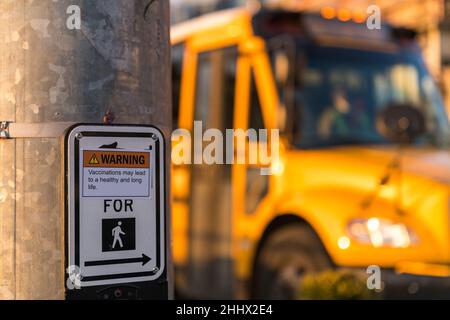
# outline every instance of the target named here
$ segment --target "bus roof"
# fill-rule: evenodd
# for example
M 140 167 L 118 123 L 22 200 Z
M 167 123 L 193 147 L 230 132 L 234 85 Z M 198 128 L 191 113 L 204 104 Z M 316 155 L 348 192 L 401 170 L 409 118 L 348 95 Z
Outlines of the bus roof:
M 245 8 L 237 8 L 233 9 L 230 9 L 208 14 L 178 24 L 171 27 L 171 44 L 175 45 L 184 41 L 191 36 L 196 33 L 208 30 L 209 28 L 214 27 L 226 26 L 239 19 L 243 17 L 250 17 L 251 14 L 250 11 Z
M 413 33 L 385 24 L 378 30 L 369 30 L 365 23 L 350 21 L 346 22 L 333 19 L 325 19 L 318 14 L 310 12 L 264 9 L 253 11 L 245 7 L 241 7 L 216 12 L 204 15 L 173 26 L 171 30 L 171 44 L 175 45 L 185 41 L 189 38 L 202 33 L 212 32 L 213 38 L 220 29 L 234 24 L 242 26 L 252 26 L 251 32 L 260 35 L 268 36 L 272 33 L 280 32 L 295 35 L 301 35 L 324 45 L 333 45 L 355 47 L 378 50 L 393 50 L 397 45 L 399 39 L 413 39 Z M 205 34 L 206 39 L 211 39 L 209 35 Z

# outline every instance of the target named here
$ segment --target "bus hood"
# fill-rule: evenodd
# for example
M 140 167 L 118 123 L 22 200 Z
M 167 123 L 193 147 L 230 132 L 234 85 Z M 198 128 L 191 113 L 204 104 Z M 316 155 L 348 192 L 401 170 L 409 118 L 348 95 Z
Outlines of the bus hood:
M 427 177 L 439 182 L 450 185 L 450 150 L 408 148 L 401 151 L 402 156 L 401 158 L 403 171 L 408 173 L 415 174 L 420 176 Z M 374 147 L 376 148 L 361 149 L 361 153 L 367 155 L 367 157 L 393 158 L 399 152 L 398 149 L 390 147 Z
M 352 146 L 350 147 L 338 147 L 300 152 L 293 157 L 297 160 L 293 160 L 305 164 L 305 160 L 311 167 L 320 166 L 322 172 L 331 171 L 350 172 L 355 171 L 359 171 L 364 168 L 372 168 L 379 173 L 379 168 L 386 168 L 389 164 L 393 162 L 399 151 L 395 146 Z M 442 184 L 450 185 L 450 150 L 441 150 L 429 148 L 405 148 L 401 151 L 402 157 L 401 156 L 402 171 L 406 173 L 431 179 Z

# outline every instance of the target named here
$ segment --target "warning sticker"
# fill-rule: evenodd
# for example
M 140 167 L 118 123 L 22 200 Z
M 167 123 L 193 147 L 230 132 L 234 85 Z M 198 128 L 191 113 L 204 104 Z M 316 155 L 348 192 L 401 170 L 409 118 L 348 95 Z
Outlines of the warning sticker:
M 93 150 L 84 150 L 82 159 L 83 173 L 83 197 L 118 197 L 122 196 L 147 197 L 150 195 L 150 184 L 151 180 L 150 171 L 150 152 L 115 151 Z
M 83 157 L 84 167 L 96 167 L 119 168 L 150 168 L 149 152 L 128 152 L 106 151 L 100 151 L 84 151 Z

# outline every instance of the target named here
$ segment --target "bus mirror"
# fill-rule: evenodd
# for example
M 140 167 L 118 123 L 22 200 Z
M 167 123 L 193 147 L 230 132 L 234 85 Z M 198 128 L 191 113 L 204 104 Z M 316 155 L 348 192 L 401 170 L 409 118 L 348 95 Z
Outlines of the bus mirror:
M 290 65 L 288 56 L 283 52 L 281 51 L 276 53 L 275 60 L 275 76 L 277 84 L 281 87 L 283 87 L 287 84 L 289 77 L 289 75 Z
M 418 108 L 405 104 L 400 105 L 392 105 L 385 108 L 378 116 L 377 123 L 376 123 L 379 133 L 391 142 L 403 144 L 407 144 L 411 143 L 426 132 L 425 118 L 422 112 Z
M 282 134 L 284 134 L 286 129 L 286 125 L 287 109 L 285 105 L 280 102 L 278 107 L 277 122 L 277 126 Z

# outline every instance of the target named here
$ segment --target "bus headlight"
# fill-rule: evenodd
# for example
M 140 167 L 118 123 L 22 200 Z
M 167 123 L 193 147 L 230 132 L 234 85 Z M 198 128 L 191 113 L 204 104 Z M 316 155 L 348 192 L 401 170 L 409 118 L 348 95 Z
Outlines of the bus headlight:
M 351 221 L 348 226 L 348 231 L 351 237 L 361 243 L 373 245 L 375 247 L 382 247 L 405 248 L 410 246 L 418 242 L 418 238 L 414 232 L 404 224 L 391 221 L 391 220 L 373 217 L 368 219 L 356 219 Z

